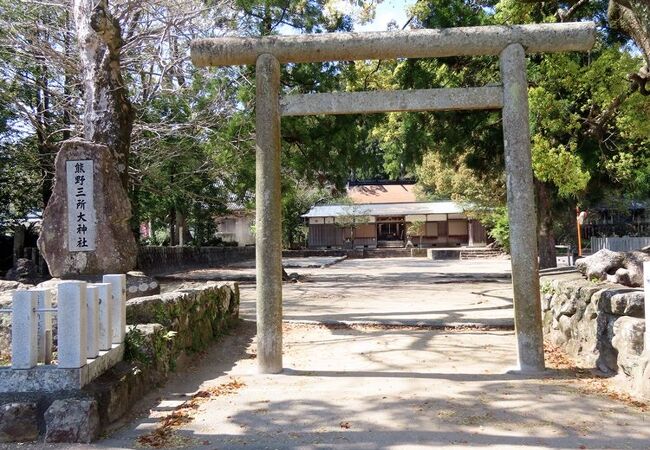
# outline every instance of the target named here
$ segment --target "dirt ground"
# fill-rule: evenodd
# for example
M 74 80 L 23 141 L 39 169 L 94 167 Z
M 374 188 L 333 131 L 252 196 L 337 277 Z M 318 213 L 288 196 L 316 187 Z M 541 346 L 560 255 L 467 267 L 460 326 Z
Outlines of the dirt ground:
M 506 373 L 515 363 L 513 332 L 508 331 L 470 330 L 430 330 L 413 327 L 389 328 L 285 325 L 285 372 L 279 375 L 257 375 L 254 354 L 254 323 L 245 321 L 239 329 L 210 351 L 192 371 L 177 377 L 161 391 L 151 410 L 110 438 L 96 444 L 100 448 L 131 448 L 150 443 L 201 449 L 304 449 L 330 448 L 353 449 L 485 448 L 650 449 L 650 422 L 644 407 L 632 406 L 596 393 L 586 394 L 583 388 L 589 380 L 580 380 L 573 370 L 559 369 L 537 376 L 528 377 Z
M 382 259 L 360 259 L 346 260 L 328 268 L 294 270 L 305 277 L 302 282 L 286 284 L 283 290 L 283 316 L 285 320 L 302 321 L 315 321 L 321 323 L 368 323 L 439 326 L 462 325 L 486 325 L 496 327 L 513 327 L 513 319 L 509 260 L 471 261 L 434 261 L 423 258 L 386 258 Z M 242 284 L 241 289 L 241 317 L 255 321 L 255 289 L 253 284 Z
M 507 261 L 455 263 L 404 259 L 346 261 L 326 269 L 304 269 L 305 282 L 285 285 L 285 317 L 297 320 L 321 321 L 327 324 L 289 322 L 284 325 L 284 373 L 276 375 L 256 374 L 255 323 L 248 319 L 197 359 L 195 365 L 175 375 L 164 387 L 152 394 L 135 409 L 142 411 L 113 435 L 91 446 L 68 446 L 64 448 L 133 448 L 157 446 L 204 449 L 422 449 L 426 448 L 563 449 L 650 449 L 650 421 L 646 406 L 608 390 L 608 383 L 587 372 L 573 369 L 556 350 L 548 349 L 548 372 L 526 376 L 508 372 L 516 365 L 515 334 L 506 323 L 512 316 Z M 242 286 L 242 316 L 253 318 L 254 286 Z M 437 327 L 445 321 L 456 323 L 451 329 L 407 325 L 419 322 Z M 481 329 L 469 328 L 481 324 L 489 326 Z

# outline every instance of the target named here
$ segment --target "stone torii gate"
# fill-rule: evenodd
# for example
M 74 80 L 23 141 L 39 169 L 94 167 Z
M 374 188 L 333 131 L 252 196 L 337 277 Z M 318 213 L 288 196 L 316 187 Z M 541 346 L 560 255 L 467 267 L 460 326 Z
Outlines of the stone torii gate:
M 259 372 L 264 373 L 282 372 L 282 266 L 280 168 L 281 139 L 280 134 L 281 116 L 328 114 L 350 114 L 401 111 L 423 111 L 501 109 L 507 177 L 507 202 L 510 231 L 512 275 L 519 370 L 526 372 L 544 370 L 544 361 L 539 284 L 535 202 L 531 160 L 526 65 L 526 53 L 584 51 L 591 49 L 595 41 L 595 24 L 591 22 L 574 23 L 471 27 L 390 32 L 336 33 L 256 38 L 228 37 L 193 41 L 191 48 L 192 62 L 198 66 L 218 66 L 256 64 L 256 189 L 257 355 Z M 326 93 L 280 96 L 280 64 L 348 60 L 474 56 L 499 54 L 502 85 L 470 88 Z

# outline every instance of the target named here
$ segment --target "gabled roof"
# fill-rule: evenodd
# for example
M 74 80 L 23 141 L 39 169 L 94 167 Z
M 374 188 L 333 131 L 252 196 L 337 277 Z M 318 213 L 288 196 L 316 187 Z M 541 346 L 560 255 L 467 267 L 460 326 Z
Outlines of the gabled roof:
M 460 204 L 450 201 L 440 201 L 436 202 L 418 202 L 386 203 L 374 203 L 347 205 L 320 205 L 312 207 L 310 211 L 302 216 L 306 218 L 317 217 L 361 216 L 393 216 L 410 215 L 433 214 L 446 214 L 463 213 L 464 211 Z
M 399 203 L 416 202 L 416 197 L 413 189 L 415 185 L 411 183 L 395 183 L 387 184 L 380 183 L 376 184 L 367 184 L 349 185 L 347 189 L 347 195 L 353 203 L 363 204 L 374 203 Z

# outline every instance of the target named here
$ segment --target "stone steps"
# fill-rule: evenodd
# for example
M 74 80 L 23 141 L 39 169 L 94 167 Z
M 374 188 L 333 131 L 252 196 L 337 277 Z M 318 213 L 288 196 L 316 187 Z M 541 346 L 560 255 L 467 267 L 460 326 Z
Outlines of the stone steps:
M 501 251 L 492 249 L 462 249 L 460 252 L 460 260 L 479 259 L 486 259 L 497 258 L 503 254 Z
M 378 241 L 377 244 L 377 248 L 404 248 L 405 244 L 401 241 Z

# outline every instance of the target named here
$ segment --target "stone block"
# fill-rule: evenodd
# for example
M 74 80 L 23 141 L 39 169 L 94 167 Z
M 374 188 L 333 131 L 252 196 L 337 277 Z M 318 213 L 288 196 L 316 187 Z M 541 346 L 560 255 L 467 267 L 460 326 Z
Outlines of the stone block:
M 37 339 L 38 333 L 38 322 L 35 310 L 38 304 L 38 298 L 36 291 L 21 290 L 14 292 L 11 319 L 12 317 L 12 339 L 11 343 L 12 353 L 12 358 L 11 365 L 13 369 L 29 369 L 36 366 L 38 359 Z
M 58 364 L 60 368 L 70 369 L 83 367 L 87 361 L 87 305 L 87 283 L 82 281 L 66 281 L 58 285 L 58 312 L 57 317 L 59 325 L 57 338 L 58 344 Z
M 127 324 L 138 324 L 159 322 L 161 318 L 160 313 L 163 309 L 163 301 L 160 295 L 152 295 L 154 296 L 140 297 L 128 300 L 126 307 L 126 316 Z
M 219 311 L 223 314 L 227 314 L 229 312 L 231 300 L 232 292 L 228 286 L 222 286 L 219 290 L 221 294 L 220 299 Z
M 563 307 L 569 300 L 568 296 L 564 293 L 560 293 L 555 295 L 553 299 L 551 305 L 551 310 L 555 319 L 558 320 L 562 314 L 561 312 Z
M 598 310 L 609 314 L 617 314 L 612 310 L 612 306 L 618 307 L 618 303 L 620 300 L 614 304 L 612 302 L 612 297 L 632 293 L 638 291 L 637 289 L 623 287 L 619 285 L 609 285 L 594 293 L 592 297 L 592 302 L 596 303 L 598 307 Z
M 582 281 L 583 285 L 579 288 L 578 292 L 578 296 L 581 300 L 587 304 L 591 302 L 592 296 L 601 289 L 601 287 L 585 281 Z
M 618 352 L 617 362 L 619 371 L 628 376 L 634 376 L 637 368 L 641 363 L 641 359 L 644 345 L 645 319 L 624 316 L 617 319 L 613 327 L 614 335 L 612 339 L 612 345 Z
M 0 405 L 0 443 L 19 442 L 27 442 L 37 440 L 39 433 L 37 415 L 37 407 L 36 403 L 28 402 L 13 402 Z
M 100 350 L 108 350 L 112 348 L 112 313 L 111 309 L 112 303 L 112 292 L 110 283 L 98 283 L 93 285 L 97 288 L 99 305 L 99 326 L 98 335 L 99 341 L 98 345 Z
M 112 343 L 117 344 L 124 342 L 126 323 L 126 303 L 127 299 L 126 294 L 126 275 L 122 274 L 107 274 L 102 277 L 102 283 L 109 283 L 111 286 L 109 290 L 112 294 L 112 298 L 111 311 L 112 315 L 111 319 L 112 333 Z
M 644 294 L 643 290 L 631 290 L 628 292 L 623 292 L 612 295 L 610 299 L 610 310 L 612 314 L 630 316 L 642 318 L 644 317 Z
M 613 327 L 617 317 L 607 314 L 601 312 L 596 319 L 597 328 L 597 332 L 596 336 L 598 353 L 597 368 L 606 373 L 615 373 L 618 367 L 617 362 L 618 352 L 612 345 L 612 341 L 614 334 Z
M 574 296 L 570 296 L 560 307 L 557 313 L 561 316 L 569 316 L 569 317 L 574 315 L 578 309 L 578 301 Z
M 100 326 L 99 317 L 99 293 L 97 287 L 88 284 L 87 289 L 86 303 L 87 323 L 87 337 L 86 341 L 87 355 L 88 358 L 96 358 L 99 353 L 99 330 Z
M 45 442 L 52 443 L 90 443 L 98 437 L 100 426 L 99 416 L 97 404 L 96 400 L 84 399 L 62 399 L 55 400 L 45 412 L 45 423 L 46 429 L 45 438 Z
M 561 334 L 560 342 L 565 343 L 571 338 L 571 320 L 569 316 L 563 315 L 558 319 L 559 330 Z
M 625 316 L 617 319 L 613 325 L 613 332 L 612 345 L 618 350 L 619 354 L 632 354 L 639 356 L 643 353 L 644 345 L 645 319 Z
M 130 378 L 134 376 L 134 372 L 132 364 L 121 362 L 106 372 L 94 382 L 84 389 L 97 400 L 101 422 L 104 423 L 112 423 L 124 415 L 128 410 L 131 405 L 129 400 Z
M 98 358 L 91 360 L 81 368 L 62 368 L 55 365 L 39 365 L 31 369 L 21 370 L 15 370 L 5 367 L 0 367 L 0 393 L 33 392 L 52 392 L 62 390 L 69 390 L 80 389 L 98 377 L 115 364 L 123 359 L 124 353 L 124 344 L 116 345 L 109 351 L 101 351 Z
M 127 299 L 130 299 L 140 297 L 147 297 L 160 294 L 160 284 L 153 278 L 144 274 L 144 273 L 136 271 L 131 271 L 127 273 L 126 281 L 127 281 L 126 291 Z

